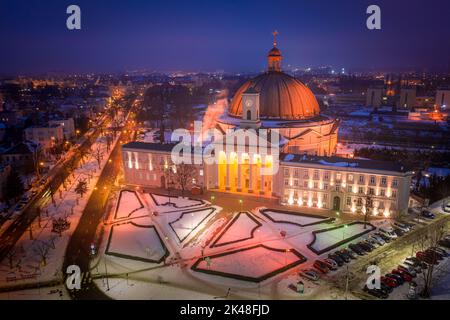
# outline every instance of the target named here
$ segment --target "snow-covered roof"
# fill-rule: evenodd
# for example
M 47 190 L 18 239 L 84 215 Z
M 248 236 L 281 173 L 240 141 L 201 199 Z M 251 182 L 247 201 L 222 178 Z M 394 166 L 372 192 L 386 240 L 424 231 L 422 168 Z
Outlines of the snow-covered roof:
M 345 158 L 333 156 L 329 157 L 305 155 L 293 154 L 280 154 L 281 164 L 300 163 L 320 165 L 329 167 L 350 168 L 355 168 L 375 170 L 391 171 L 396 172 L 406 172 L 411 171 L 407 167 L 401 164 L 396 162 L 380 161 L 374 160 L 352 159 Z

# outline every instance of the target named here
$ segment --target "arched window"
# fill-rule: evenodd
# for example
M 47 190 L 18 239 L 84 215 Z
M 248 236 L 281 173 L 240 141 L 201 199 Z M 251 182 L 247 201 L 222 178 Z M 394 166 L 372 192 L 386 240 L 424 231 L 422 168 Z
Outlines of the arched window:
M 247 110 L 247 120 L 251 120 L 251 110 Z

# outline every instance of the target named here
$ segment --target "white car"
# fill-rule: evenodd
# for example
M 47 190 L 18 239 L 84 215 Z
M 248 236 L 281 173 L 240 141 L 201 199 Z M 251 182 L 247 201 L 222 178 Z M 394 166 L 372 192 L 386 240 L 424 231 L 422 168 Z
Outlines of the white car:
M 450 201 L 448 202 L 447 203 L 443 205 L 443 208 L 444 212 L 450 213 Z
M 379 231 L 388 237 L 392 239 L 397 239 L 398 237 L 397 235 L 391 227 L 389 228 L 380 228 Z
M 306 270 L 302 271 L 298 274 L 302 277 L 312 281 L 317 281 L 319 280 L 319 276 L 317 272 L 313 270 L 307 269 L 309 270 Z
M 384 241 L 384 239 L 377 235 L 371 235 L 370 237 L 376 241 L 378 242 L 378 244 L 382 246 L 383 245 L 387 242 Z

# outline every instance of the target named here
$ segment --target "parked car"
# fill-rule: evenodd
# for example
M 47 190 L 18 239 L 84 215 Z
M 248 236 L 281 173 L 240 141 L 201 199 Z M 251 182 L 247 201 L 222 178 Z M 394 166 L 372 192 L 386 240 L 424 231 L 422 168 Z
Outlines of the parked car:
M 381 233 L 393 240 L 394 239 L 398 238 L 397 234 L 394 232 L 393 228 L 381 228 L 379 229 L 380 233 Z
M 323 261 L 327 266 L 329 269 L 333 271 L 338 269 L 338 265 L 335 261 L 335 260 L 327 258 L 328 259 L 324 259 Z
M 387 276 L 385 277 L 389 277 L 395 279 L 397 281 L 398 285 L 402 285 L 405 281 L 401 276 L 395 274 L 389 273 L 385 275 Z
M 396 222 L 393 223 L 392 226 L 394 229 L 396 228 L 401 230 L 406 233 L 410 231 L 410 228 L 406 225 L 402 223 L 396 221 Z
M 405 232 L 400 229 L 396 228 L 393 228 L 394 233 L 399 237 L 403 236 L 405 233 Z
M 438 262 L 437 256 L 431 256 L 425 252 L 424 251 L 420 251 L 416 253 L 416 257 L 423 262 L 425 262 L 429 264 L 437 264 Z
M 446 202 L 448 203 L 443 204 L 443 211 L 449 213 L 450 213 L 450 201 Z
M 26 204 L 20 203 L 19 203 L 15 206 L 14 211 L 15 213 L 19 213 L 24 209 L 25 205 Z
M 347 247 L 350 249 L 354 252 L 360 256 L 362 256 L 366 253 L 365 252 L 359 245 L 355 244 L 351 244 Z
M 363 289 L 364 291 L 373 296 L 381 299 L 385 299 L 388 298 L 389 294 L 382 290 L 378 289 L 369 289 L 366 285 Z
M 450 248 L 450 240 L 446 239 L 443 239 L 438 242 L 439 245 L 444 247 L 446 248 Z
M 374 234 L 370 236 L 370 238 L 377 242 L 380 246 L 383 246 L 386 242 L 379 236 L 375 234 Z
M 393 288 L 387 285 L 383 282 L 380 281 L 380 289 L 384 291 L 389 294 L 390 293 L 393 291 Z
M 349 263 L 351 260 L 351 258 L 347 255 L 342 253 L 338 250 L 339 251 L 335 251 L 334 254 L 335 255 L 339 256 L 339 258 L 341 258 L 345 263 Z
M 360 241 L 358 244 L 364 251 L 369 252 L 373 251 L 373 247 L 371 246 L 367 243 L 363 241 Z
M 375 248 L 379 247 L 381 245 L 378 242 L 371 237 L 370 237 L 365 240 L 368 244 L 369 244 L 373 246 Z
M 418 275 L 417 274 L 416 270 L 412 267 L 407 265 L 401 264 L 402 265 L 398 265 L 397 269 L 400 271 L 402 271 L 408 274 L 413 278 L 414 278 Z
M 333 253 L 329 253 L 331 254 L 328 254 L 328 258 L 333 260 L 337 263 L 339 267 L 342 266 L 343 266 L 344 262 L 344 260 L 343 260 L 337 255 Z
M 324 274 L 328 273 L 330 270 L 324 262 L 320 260 L 316 260 L 313 265 L 317 270 Z
M 320 277 L 318 273 L 314 270 L 310 269 L 302 271 L 298 274 L 302 277 L 312 281 L 318 281 Z
M 387 236 L 380 232 L 375 233 L 375 235 L 379 237 L 380 237 L 387 243 L 391 242 L 393 240 L 388 236 Z
M 399 285 L 398 283 L 394 278 L 383 276 L 381 276 L 380 281 L 391 288 L 399 287 L 397 286 Z
M 437 252 L 442 256 L 445 257 L 449 257 L 447 256 L 449 255 L 447 251 L 439 247 L 432 247 L 429 249 Z
M 411 282 L 413 279 L 413 277 L 409 274 L 401 270 L 397 269 L 394 269 L 390 272 L 393 274 L 398 275 L 402 277 L 404 281 L 409 282 Z
M 435 215 L 430 211 L 425 209 L 421 211 L 421 216 L 428 219 L 434 219 L 435 217 Z
M 444 256 L 440 253 L 435 250 L 434 250 L 430 248 L 424 251 L 432 257 L 437 257 L 438 260 L 443 260 L 444 258 Z
M 349 259 L 356 259 L 356 254 L 352 251 L 346 249 L 342 249 L 339 251 L 343 254 L 347 255 L 347 256 L 351 258 Z

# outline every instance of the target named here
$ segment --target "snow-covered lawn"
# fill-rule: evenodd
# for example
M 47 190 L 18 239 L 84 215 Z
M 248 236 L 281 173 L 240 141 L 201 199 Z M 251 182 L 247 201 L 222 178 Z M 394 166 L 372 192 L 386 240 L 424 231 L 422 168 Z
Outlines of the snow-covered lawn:
M 316 253 L 321 254 L 329 250 L 331 250 L 347 242 L 349 242 L 375 229 L 371 224 L 367 224 L 367 229 L 364 228 L 364 223 L 355 222 L 327 229 L 319 230 L 312 233 L 315 234 L 315 238 L 312 243 L 307 246 Z
M 259 282 L 264 280 L 288 269 L 304 262 L 305 258 L 299 253 L 292 249 L 275 249 L 260 245 L 210 256 L 209 259 L 200 259 L 193 265 L 192 269 L 196 271 L 255 282 Z
M 136 216 L 137 211 L 144 209 L 144 207 L 138 195 L 135 191 L 125 190 L 121 190 L 119 196 L 115 214 L 115 219 L 126 218 L 130 217 L 132 214 Z M 145 213 L 145 210 L 142 210 L 142 213 Z
M 203 200 L 187 198 L 188 197 L 170 197 L 163 195 L 154 194 L 150 194 L 151 197 L 156 206 L 160 207 L 164 207 L 164 206 L 173 208 L 177 209 L 181 209 L 192 208 L 204 205 L 205 203 Z
M 261 224 L 251 213 L 245 212 L 241 212 L 236 215 L 233 218 L 219 235 L 217 239 L 213 243 L 210 247 L 217 247 L 250 239 L 254 238 L 254 233 Z
M 113 225 L 110 231 L 109 242 L 106 250 L 106 254 L 130 259 L 134 259 L 142 261 L 160 263 L 168 253 L 156 229 L 152 226 L 144 226 L 138 225 L 133 222 L 128 222 L 128 223 Z
M 211 218 L 216 210 L 216 209 L 211 207 L 209 208 L 200 209 L 189 211 L 183 211 L 176 220 L 171 221 L 169 224 L 172 229 L 175 233 L 179 241 L 182 242 L 195 230 L 204 222 Z
M 293 212 L 284 211 L 269 209 L 263 209 L 259 211 L 263 214 L 263 215 L 267 217 L 272 221 L 276 223 L 284 223 L 297 225 L 303 227 L 320 223 L 328 222 L 332 220 L 331 218 L 323 216 L 317 215 L 312 215 Z

